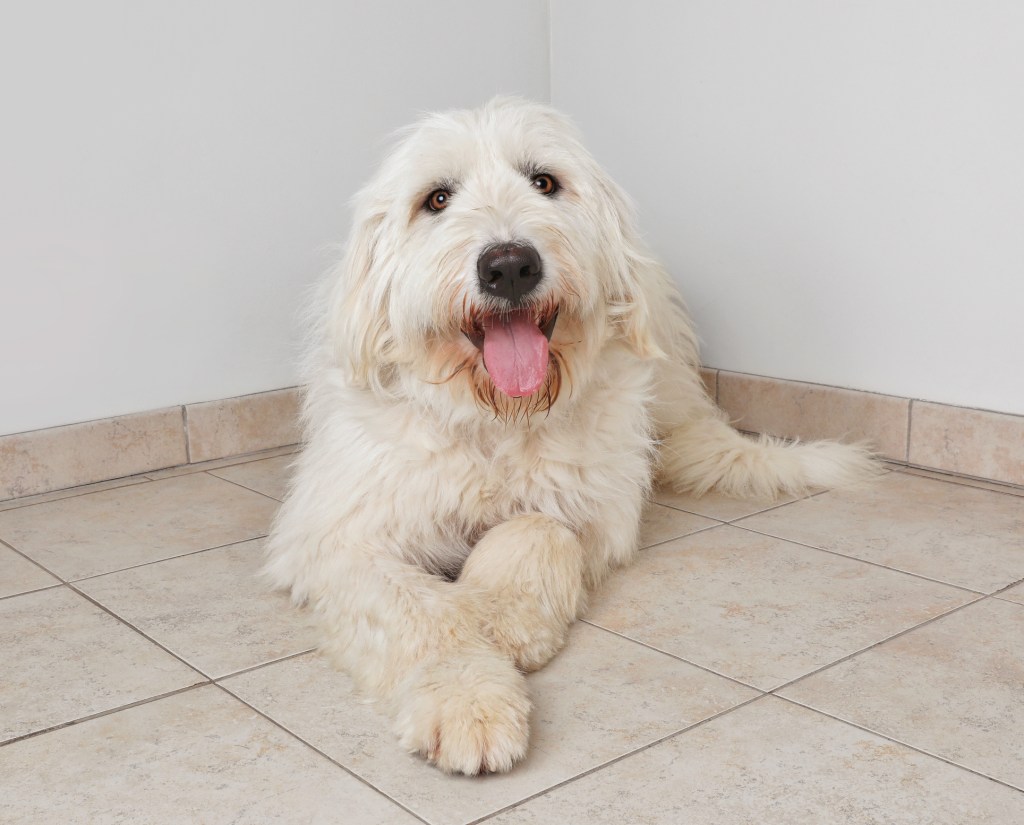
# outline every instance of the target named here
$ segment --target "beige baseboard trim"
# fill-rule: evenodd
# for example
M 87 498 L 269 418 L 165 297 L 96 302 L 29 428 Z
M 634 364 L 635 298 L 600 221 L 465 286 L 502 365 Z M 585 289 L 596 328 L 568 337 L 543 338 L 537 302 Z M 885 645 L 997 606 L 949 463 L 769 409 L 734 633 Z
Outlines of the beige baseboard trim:
M 0 500 L 23 497 L 293 444 L 299 440 L 298 416 L 299 389 L 289 388 L 209 402 L 183 405 L 146 412 L 16 434 L 0 436 Z
M 1012 485 L 1024 486 L 1024 416 L 977 410 L 899 397 L 707 368 L 701 371 L 707 391 L 743 430 L 800 439 L 831 438 L 868 442 L 886 458 L 902 465 Z M 292 445 L 299 441 L 298 415 L 300 392 L 295 387 L 214 401 L 186 405 L 0 437 L 0 501 L 34 495 Z
M 883 394 L 759 376 L 712 368 L 705 371 L 704 384 L 715 387 L 717 402 L 737 426 L 745 430 L 804 440 L 827 438 L 867 442 L 884 457 L 899 464 L 1011 485 L 1024 485 L 1024 416 L 979 410 Z

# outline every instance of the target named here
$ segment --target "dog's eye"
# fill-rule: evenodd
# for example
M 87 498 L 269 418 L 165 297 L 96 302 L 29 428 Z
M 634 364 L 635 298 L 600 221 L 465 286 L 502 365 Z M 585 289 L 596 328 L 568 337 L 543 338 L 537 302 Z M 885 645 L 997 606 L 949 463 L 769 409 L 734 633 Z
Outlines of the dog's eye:
M 443 189 L 438 189 L 429 194 L 425 203 L 425 207 L 433 212 L 439 212 L 446 208 L 449 204 L 451 197 L 451 192 Z
M 548 174 L 538 174 L 532 180 L 532 186 L 540 193 L 546 195 L 554 194 L 558 188 L 558 184 L 554 177 Z

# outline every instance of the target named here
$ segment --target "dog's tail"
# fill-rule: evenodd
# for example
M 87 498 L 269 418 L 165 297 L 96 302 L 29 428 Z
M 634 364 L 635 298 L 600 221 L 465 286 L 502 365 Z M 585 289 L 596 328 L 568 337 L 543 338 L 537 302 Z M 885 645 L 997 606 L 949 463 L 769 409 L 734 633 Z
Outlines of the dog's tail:
M 750 437 L 738 432 L 716 415 L 710 414 L 674 428 L 660 443 L 660 479 L 680 491 L 690 491 L 698 495 L 714 490 L 736 497 L 772 499 L 781 494 L 799 495 L 815 488 L 827 488 L 862 480 L 877 474 L 880 467 L 867 447 L 830 441 L 798 442 L 790 443 L 768 436 Z

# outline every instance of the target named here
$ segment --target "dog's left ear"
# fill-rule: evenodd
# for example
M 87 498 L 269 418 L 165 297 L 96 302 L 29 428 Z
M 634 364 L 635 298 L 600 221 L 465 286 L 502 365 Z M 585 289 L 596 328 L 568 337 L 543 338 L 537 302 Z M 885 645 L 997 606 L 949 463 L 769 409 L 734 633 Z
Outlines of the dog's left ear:
M 662 358 L 667 356 L 656 341 L 650 303 L 651 297 L 659 292 L 658 287 L 663 274 L 658 263 L 646 253 L 637 230 L 633 207 L 628 198 L 612 181 L 601 175 L 597 178 L 605 201 L 611 208 L 611 214 L 605 217 L 611 221 L 609 236 L 612 248 L 608 251 L 609 266 L 611 270 L 606 298 L 610 319 L 621 337 L 641 358 Z

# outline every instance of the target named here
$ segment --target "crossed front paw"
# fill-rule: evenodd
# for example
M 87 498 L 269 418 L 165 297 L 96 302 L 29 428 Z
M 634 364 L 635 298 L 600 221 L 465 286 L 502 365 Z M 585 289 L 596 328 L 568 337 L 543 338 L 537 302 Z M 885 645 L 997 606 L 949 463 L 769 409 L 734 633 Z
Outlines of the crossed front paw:
M 475 775 L 480 773 L 508 771 L 525 756 L 528 742 L 530 705 L 524 677 L 508 658 L 493 650 L 475 650 L 456 654 L 446 659 L 422 664 L 401 695 L 395 725 L 402 745 L 411 751 L 419 753 L 445 772 Z

